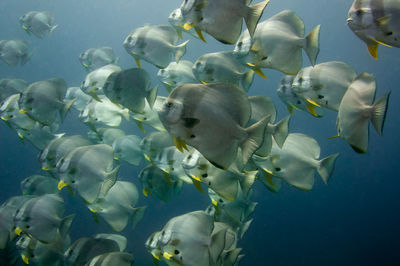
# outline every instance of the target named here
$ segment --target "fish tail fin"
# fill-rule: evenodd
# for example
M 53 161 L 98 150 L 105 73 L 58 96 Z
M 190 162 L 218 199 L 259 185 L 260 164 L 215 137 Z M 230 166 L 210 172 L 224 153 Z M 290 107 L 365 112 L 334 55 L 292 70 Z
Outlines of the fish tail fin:
M 306 41 L 306 45 L 304 48 L 305 51 L 312 65 L 315 65 L 317 56 L 318 56 L 319 50 L 319 41 L 320 25 L 318 25 L 307 35 L 305 39 Z
M 328 183 L 329 179 L 332 174 L 335 164 L 336 160 L 339 155 L 339 153 L 336 153 L 325 158 L 320 161 L 320 165 L 318 169 L 317 170 L 323 181 L 326 185 Z
M 181 44 L 176 46 L 175 59 L 176 62 L 178 63 L 180 59 L 186 52 L 186 46 L 189 41 L 188 39 L 186 42 L 185 40 L 185 42 Z
M 275 125 L 275 131 L 273 135 L 273 136 L 277 144 L 281 149 L 288 135 L 289 128 L 289 124 L 291 116 L 289 114 Z
M 243 88 L 247 93 L 249 89 L 252 84 L 254 79 L 255 73 L 253 70 L 250 70 L 244 74 L 241 81 Z
M 133 212 L 130 217 L 131 220 L 130 221 L 131 228 L 134 229 L 139 221 L 142 219 L 147 208 L 147 206 L 141 206 L 143 207 L 134 208 Z
M 148 103 L 149 103 L 151 109 L 152 109 L 156 100 L 158 89 L 158 85 L 157 85 L 153 87 L 150 91 L 146 98 Z
M 245 173 L 245 177 L 240 182 L 240 187 L 242 190 L 244 195 L 248 195 L 249 192 L 254 183 L 255 179 L 256 179 L 257 171 L 251 171 Z
M 73 104 L 76 100 L 76 98 L 73 99 L 67 102 L 65 102 L 63 109 L 61 111 L 61 121 L 63 122 L 67 113 L 70 109 Z
M 211 240 L 211 242 L 209 250 L 210 258 L 212 262 L 211 265 L 213 265 L 217 262 L 219 257 L 223 250 L 225 246 L 225 241 L 227 230 L 228 229 L 223 229 L 212 235 Z
M 250 36 L 253 37 L 255 30 L 260 19 L 263 13 L 265 8 L 269 2 L 269 0 L 267 0 L 253 5 L 249 7 L 249 11 L 245 17 L 244 17 Z
M 262 119 L 248 128 L 246 129 L 245 129 L 248 135 L 247 139 L 241 143 L 242 156 L 243 164 L 246 164 L 248 160 L 257 149 L 262 145 L 264 138 L 264 134 L 267 126 L 270 120 L 270 116 L 267 116 Z
M 247 221 L 240 226 L 239 233 L 240 238 L 243 238 L 243 236 L 250 226 L 251 222 L 252 224 L 253 219 L 251 219 Z
M 58 26 L 59 25 L 55 25 L 51 27 L 49 31 L 51 34 Z
M 242 249 L 240 248 L 235 248 L 235 249 L 227 251 L 225 257 L 224 261 L 224 265 L 239 265 L 239 262 L 244 255 L 240 253 Z
M 75 214 L 73 214 L 63 218 L 60 224 L 60 230 L 59 228 L 60 233 L 63 238 L 67 236 L 68 233 L 71 226 L 73 220 L 75 216 Z
M 389 101 L 390 93 L 391 92 L 388 92 L 374 103 L 373 106 L 373 114 L 371 118 L 372 123 L 379 135 L 382 135 L 383 131 L 383 128 Z
M 119 165 L 115 168 L 109 173 L 107 175 L 102 185 L 101 190 L 102 195 L 106 195 L 108 192 L 113 186 L 116 183 L 118 174 L 120 167 L 120 165 Z

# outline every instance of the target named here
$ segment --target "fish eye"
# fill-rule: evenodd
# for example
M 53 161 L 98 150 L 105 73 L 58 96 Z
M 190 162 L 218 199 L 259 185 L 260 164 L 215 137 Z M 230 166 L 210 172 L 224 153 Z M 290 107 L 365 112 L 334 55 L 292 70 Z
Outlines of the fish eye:
M 281 172 L 281 168 L 277 167 L 279 168 L 275 168 L 275 171 L 279 172 L 280 170 Z
M 218 200 L 220 201 L 218 202 L 223 203 L 223 200 L 221 199 Z
M 174 254 L 177 255 L 180 253 L 178 249 L 177 251 L 175 248 Z
M 195 138 L 195 135 L 191 134 L 193 135 L 190 135 L 190 138 Z
M 174 105 L 170 102 L 169 102 L 165 104 L 167 105 L 165 106 L 168 108 L 170 108 Z
M 362 16 L 363 12 L 361 9 L 359 9 L 355 12 L 356 16 Z
M 208 176 L 208 174 L 206 173 L 202 175 L 203 178 L 207 178 Z

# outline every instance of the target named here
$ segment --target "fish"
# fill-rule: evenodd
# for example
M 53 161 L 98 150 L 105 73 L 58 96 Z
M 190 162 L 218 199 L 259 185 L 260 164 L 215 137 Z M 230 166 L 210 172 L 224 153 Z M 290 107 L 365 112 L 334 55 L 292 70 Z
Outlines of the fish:
M 134 29 L 125 39 L 123 45 L 125 49 L 134 59 L 138 67 L 141 68 L 140 60 L 144 60 L 160 69 L 167 67 L 171 61 L 171 57 L 174 57 L 175 61 L 179 62 L 180 58 L 186 53 L 186 46 L 188 41 L 178 45 L 177 44 L 179 37 L 174 27 L 166 25 L 153 25 L 149 26 L 146 26 Z
M 282 179 L 272 175 L 269 173 L 261 169 L 259 169 L 256 176 L 256 180 L 260 181 L 264 186 L 266 189 L 274 193 L 275 193 L 279 192 L 282 187 Z
M 119 160 L 128 162 L 130 164 L 137 166 L 141 163 L 143 156 L 143 155 L 142 151 L 140 147 L 140 143 L 142 140 L 141 138 L 135 135 L 127 135 L 116 138 L 112 145 L 114 152 L 114 159 L 118 159 Z
M 244 128 L 250 118 L 251 112 L 251 106 L 246 94 L 242 89 L 235 85 L 226 83 L 211 83 L 206 85 L 202 84 L 184 84 L 174 89 L 168 97 L 159 113 L 160 120 L 169 133 L 174 137 L 177 148 L 181 151 L 186 147 L 186 143 L 199 151 L 206 159 L 219 168 L 226 169 L 236 160 L 239 145 L 242 151 L 242 160 L 244 164 L 259 147 L 262 143 L 266 126 L 269 121 L 269 117 L 266 117 L 249 127 Z
M 142 113 L 145 107 L 145 101 L 147 101 L 151 109 L 153 107 L 157 94 L 158 87 L 156 86 L 150 88 L 150 83 L 151 83 L 149 74 L 144 69 L 136 68 L 130 68 L 128 69 L 114 72 L 109 75 L 103 87 L 103 92 L 112 102 L 117 103 L 135 113 Z
M 201 30 L 196 27 L 193 27 L 187 30 L 185 28 L 185 21 L 183 17 L 181 8 L 176 8 L 178 9 L 173 10 L 168 17 L 168 22 L 174 27 L 178 34 L 179 38 L 183 40 L 183 36 L 182 32 L 186 32 L 190 34 L 190 35 L 203 41 L 206 42 L 202 33 Z
M 250 34 L 252 37 L 265 8 L 269 2 L 269 0 L 263 1 L 252 6 L 247 5 L 252 1 L 244 0 L 217 0 L 213 1 L 195 0 L 185 0 L 180 7 L 185 23 L 184 28 L 188 30 L 193 27 L 195 27 L 206 32 L 217 40 L 225 44 L 234 44 L 238 39 L 242 29 L 243 19 L 244 19 Z
M 25 80 L 21 79 L 10 79 L 6 78 L 4 79 L 0 79 L 0 104 L 6 99 L 10 96 L 16 94 L 23 92 L 24 90 L 28 85 L 28 84 Z
M 12 128 L 16 130 L 20 129 L 27 130 L 27 131 L 32 130 L 35 126 L 36 122 L 29 117 L 26 113 L 20 113 L 19 100 L 21 95 L 19 92 L 18 94 L 14 94 L 5 99 L 2 103 L 0 107 L 0 115 L 1 119 L 5 122 Z
M 157 243 L 162 255 L 161 259 L 168 263 L 174 263 L 180 265 L 209 265 L 213 262 L 216 262 L 224 247 L 226 230 L 222 230 L 219 234 L 212 235 L 214 227 L 214 222 L 212 217 L 203 211 L 195 211 L 174 217 L 168 221 L 161 231 L 161 235 Z
M 122 69 L 118 66 L 113 64 L 110 64 L 103 66 L 94 70 L 87 74 L 85 78 L 80 87 L 82 91 L 91 96 L 97 101 L 101 101 L 101 100 L 98 95 L 104 95 L 103 86 L 104 86 L 107 79 L 111 74 L 117 71 L 121 71 Z
M 108 64 L 112 64 L 116 65 L 117 64 L 119 60 L 116 56 L 113 49 L 111 47 L 106 46 L 102 47 L 90 48 L 86 50 L 79 55 L 79 60 L 84 68 L 89 72 L 90 72 Z
M 378 133 L 377 134 L 382 135 L 389 100 L 390 96 L 390 92 L 386 93 L 380 98 L 374 102 L 376 90 L 376 84 L 375 77 L 371 74 L 363 72 L 356 77 L 345 93 L 340 104 L 336 123 L 336 127 L 338 132 L 338 137 L 343 139 L 358 153 L 366 153 L 368 148 L 369 130 L 369 119 Z
M 69 230 L 74 216 L 74 214 L 64 217 L 62 217 L 65 208 L 63 199 L 59 195 L 53 194 L 45 194 L 40 196 L 34 197 L 26 201 L 17 212 L 14 218 L 15 226 L 15 233 L 20 236 L 21 232 L 44 243 L 51 243 L 56 242 L 63 238 Z
M 18 196 L 11 197 L 4 202 L 0 206 L 0 248 L 1 250 L 5 249 L 8 243 L 16 238 L 17 234 L 14 232 L 15 226 L 14 218 L 17 212 L 25 202 L 34 197 L 30 195 L 24 195 Z
M 116 181 L 116 182 L 105 195 L 100 197 L 93 203 L 87 205 L 88 209 L 95 214 L 103 218 L 110 226 L 114 231 L 119 232 L 123 230 L 127 226 L 129 221 L 132 229 L 134 229 L 136 225 L 142 218 L 147 207 L 135 207 L 138 202 L 139 196 L 138 190 L 133 183 L 125 181 Z
M 21 190 L 23 195 L 34 195 L 38 196 L 46 194 L 56 194 L 58 193 L 57 184 L 57 180 L 53 178 L 48 176 L 38 175 L 33 175 L 28 177 L 21 181 Z
M 63 260 L 63 254 L 64 250 L 70 243 L 70 238 L 67 233 L 63 238 L 51 243 L 43 243 L 37 240 L 26 235 L 22 235 L 15 244 L 21 255 L 21 257 L 25 264 L 31 264 L 41 266 L 53 266 L 60 265 Z
M 97 144 L 95 145 L 83 146 L 75 148 L 63 157 L 57 164 L 59 181 L 58 188 L 60 191 L 63 187 L 68 186 L 76 190 L 81 197 L 87 204 L 91 204 L 100 196 L 104 196 L 116 182 L 119 169 L 119 165 L 113 169 L 113 151 L 112 147 L 106 144 Z
M 308 102 L 318 107 L 322 107 L 337 111 L 338 111 L 341 100 L 348 87 L 357 76 L 357 74 L 351 66 L 341 61 L 330 61 L 301 69 L 294 79 L 292 84 L 293 92 L 304 98 Z
M 143 113 L 131 113 L 131 117 L 133 118 L 137 125 L 139 129 L 145 133 L 146 133 L 146 129 L 142 125 L 147 125 L 159 131 L 166 131 L 159 118 L 157 110 L 161 108 L 166 99 L 166 97 L 161 96 L 157 96 L 153 106 L 153 108 L 152 109 L 146 100 L 145 102 L 145 106 L 142 112 Z
M 53 25 L 54 21 L 54 16 L 51 12 L 47 11 L 31 11 L 19 17 L 19 21 L 21 26 L 28 34 L 32 33 L 34 35 L 39 38 L 44 38 L 48 34 L 54 31 L 59 25 Z
M 58 112 L 62 122 L 74 101 L 64 102 L 64 98 L 67 90 L 67 86 L 65 80 L 61 78 L 50 78 L 45 80 L 34 82 L 27 87 L 22 94 L 19 101 L 20 112 L 25 113 L 34 120 L 37 121 L 43 125 L 50 126 L 56 121 Z
M 368 1 L 364 0 L 354 0 L 348 12 L 347 24 L 352 32 L 365 43 L 368 49 L 369 53 L 374 59 L 378 59 L 378 48 L 379 44 L 391 47 L 400 47 L 400 6 L 397 1 L 389 0 L 372 0 Z
M 167 147 L 174 146 L 174 143 L 169 133 L 164 131 L 165 132 L 152 132 L 146 135 L 142 140 L 140 144 L 140 146 L 145 157 L 147 161 L 151 162 L 158 155 L 160 151 Z
M 158 70 L 157 76 L 159 80 L 163 83 L 169 93 L 176 87 L 186 83 L 199 83 L 199 82 L 194 75 L 192 71 L 193 65 L 192 61 L 185 60 L 181 60 L 178 62 L 171 62 L 166 68 Z
M 32 55 L 32 53 L 29 48 L 28 43 L 28 42 L 24 40 L 20 40 L 16 39 L 17 40 L 0 40 L 0 59 L 4 61 L 7 65 L 11 66 L 24 65 L 29 61 Z
M 123 118 L 129 121 L 130 117 L 129 109 L 120 107 L 112 102 L 104 95 L 100 95 L 99 98 L 100 101 L 93 99 L 92 100 L 79 115 L 79 118 L 93 130 L 96 130 L 97 127 L 106 125 L 112 127 L 118 127 L 121 123 Z
M 292 10 L 283 10 L 277 14 L 259 23 L 253 37 L 246 31 L 242 33 L 235 46 L 234 51 L 241 60 L 262 77 L 267 78 L 260 69 L 265 68 L 272 68 L 289 75 L 295 75 L 302 68 L 302 50 L 304 49 L 312 65 L 314 65 L 319 51 L 319 37 L 320 25 L 316 27 L 304 38 L 304 24 L 300 17 Z
M 225 51 L 221 52 L 210 53 L 204 54 L 197 59 L 193 65 L 193 73 L 196 78 L 203 83 L 215 83 L 220 82 L 231 83 L 237 85 L 241 84 L 242 88 L 247 92 L 249 89 L 254 79 L 255 72 L 252 70 L 248 70 L 248 68 L 234 55 L 232 51 Z
M 294 114 L 294 110 L 300 110 L 305 111 L 309 113 L 315 117 L 323 117 L 325 111 L 321 108 L 316 108 L 317 106 L 307 101 L 302 97 L 296 94 L 293 89 L 292 84 L 295 76 L 291 75 L 285 75 L 281 80 L 280 84 L 277 90 L 277 94 L 280 99 L 286 106 L 290 114 Z
M 80 87 L 69 87 L 67 90 L 64 100 L 64 102 L 74 101 L 72 105 L 73 108 L 79 112 L 81 112 L 85 107 L 91 101 L 92 97 L 81 90 Z
M 43 150 L 39 153 L 39 162 L 41 163 L 42 169 L 46 171 L 50 171 L 51 173 L 56 172 L 56 167 L 59 161 L 67 154 L 75 148 L 78 147 L 90 145 L 92 144 L 89 139 L 80 135 L 74 135 L 72 136 L 61 136 L 50 141 Z
M 122 129 L 116 128 L 97 128 L 96 131 L 90 131 L 88 134 L 89 139 L 93 142 L 97 144 L 106 144 L 112 146 L 114 142 L 116 139 L 121 137 L 126 136 L 126 134 Z
M 319 159 L 320 155 L 320 147 L 316 140 L 302 133 L 290 133 L 287 137 L 285 142 L 281 148 L 274 142 L 269 156 L 265 158 L 253 155 L 253 162 L 263 171 L 275 177 L 281 178 L 289 184 L 299 189 L 307 191 L 312 189 L 315 181 L 314 179 L 315 171 L 317 171 L 325 184 L 327 184 L 333 172 L 336 161 L 339 155 L 338 153 Z
M 280 121 L 278 123 L 274 124 L 276 116 L 276 109 L 272 99 L 266 96 L 250 96 L 249 100 L 251 104 L 252 112 L 250 120 L 248 125 L 252 124 L 266 116 L 270 116 L 270 123 L 268 123 L 267 127 L 264 134 L 264 141 L 262 145 L 256 150 L 255 154 L 262 156 L 267 156 L 271 150 L 272 144 L 272 137 L 275 141 L 279 147 L 282 147 L 289 132 L 290 115 L 285 117 Z
M 125 252 L 109 252 L 97 256 L 91 259 L 86 265 L 89 266 L 103 266 L 112 265 L 125 266 L 129 266 L 133 265 L 134 261 L 134 258 L 132 254 Z
M 127 240 L 124 236 L 116 234 L 98 234 L 91 237 L 82 237 L 73 242 L 71 246 L 64 252 L 64 260 L 67 264 L 72 266 L 85 265 L 92 259 L 97 256 L 105 253 L 112 252 L 123 252 L 126 246 Z
M 34 127 L 29 130 L 28 130 L 21 128 L 16 129 L 17 133 L 22 142 L 23 141 L 27 140 L 28 141 L 35 147 L 40 151 L 44 149 L 48 144 L 50 141 L 63 135 L 63 133 L 57 134 L 54 133 L 54 130 L 57 130 L 58 126 L 58 124 L 54 127 L 44 126 L 37 122 L 35 122 Z
M 236 232 L 241 239 L 245 233 L 248 229 L 253 220 L 250 218 L 254 212 L 258 202 L 252 202 L 250 199 L 253 193 L 253 190 L 249 190 L 246 194 L 240 189 L 238 195 L 234 200 L 230 201 L 225 199 L 219 195 L 211 189 L 208 189 L 208 195 L 212 202 L 211 208 L 212 208 L 211 214 L 216 222 L 224 223 L 230 226 L 236 234 Z

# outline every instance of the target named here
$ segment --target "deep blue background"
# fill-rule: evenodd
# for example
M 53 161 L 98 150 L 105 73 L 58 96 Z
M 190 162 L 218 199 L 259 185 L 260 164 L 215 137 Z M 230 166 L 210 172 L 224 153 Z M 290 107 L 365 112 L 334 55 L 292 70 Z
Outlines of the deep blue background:
M 341 153 L 328 187 L 316 175 L 316 185 L 311 192 L 299 191 L 285 184 L 279 194 L 272 194 L 260 184 L 256 184 L 253 200 L 259 203 L 254 214 L 254 220 L 244 237 L 238 244 L 246 255 L 240 265 L 400 265 L 399 240 L 400 234 L 398 154 L 399 148 L 399 119 L 400 49 L 380 47 L 378 61 L 370 57 L 365 46 L 349 29 L 346 24 L 347 13 L 352 0 L 271 0 L 263 15 L 265 19 L 285 9 L 292 9 L 304 20 L 307 33 L 321 23 L 321 48 L 317 63 L 335 60 L 341 60 L 353 66 L 358 73 L 365 72 L 374 73 L 377 81 L 377 97 L 392 91 L 383 137 L 379 137 L 371 126 L 369 152 L 363 155 L 357 154 L 341 139 L 326 140 L 335 134 L 336 113 L 327 111 L 324 118 L 316 119 L 305 113 L 296 112 L 292 119 L 290 132 L 301 132 L 316 138 L 320 144 L 322 157 L 337 152 Z M 91 47 L 112 46 L 120 59 L 120 64 L 122 68 L 134 67 L 134 60 L 127 54 L 122 46 L 123 40 L 132 29 L 148 24 L 167 24 L 168 14 L 182 3 L 178 0 L 154 0 L 150 1 L 126 0 L 34 0 L 1 0 L 0 5 L 0 39 L 26 39 L 35 52 L 26 66 L 10 67 L 0 61 L 0 78 L 21 78 L 31 82 L 57 76 L 65 79 L 69 86 L 79 86 L 86 74 L 78 60 L 78 54 Z M 141 197 L 139 205 L 148 205 L 147 213 L 135 230 L 126 229 L 122 232 L 129 240 L 128 250 L 134 253 L 137 265 L 152 265 L 151 255 L 144 248 L 144 241 L 151 233 L 160 229 L 172 217 L 187 212 L 205 208 L 209 203 L 209 199 L 190 186 L 185 186 L 180 195 L 166 204 L 155 198 Z M 29 143 L 22 143 L 14 132 L 1 122 L 0 127 L 0 203 L 12 196 L 20 194 L 19 184 L 25 177 L 42 172 L 37 161 L 38 151 Z M 101 232 L 112 232 L 105 223 L 96 224 L 82 202 L 63 191 L 67 206 L 67 213 L 78 213 L 70 231 L 73 239 Z M 27 35 L 19 26 L 18 17 L 31 10 L 47 10 L 55 13 L 55 23 L 60 26 L 50 35 L 41 40 Z M 270 96 L 276 103 L 279 119 L 287 115 L 286 109 L 277 97 L 275 91 L 283 74 L 272 70 L 266 70 L 267 80 L 257 76 L 249 94 Z M 185 35 L 190 40 L 187 53 L 183 58 L 193 61 L 203 53 L 233 49 L 233 47 L 217 43 L 208 35 L 206 44 Z M 59 131 L 69 134 L 86 134 L 88 129 L 78 121 L 76 112 L 71 112 Z M 120 178 L 138 183 L 137 176 L 141 167 L 121 166 Z M 125 121 L 121 126 L 129 134 L 143 135 L 134 124 Z M 144 62 L 144 67 L 153 77 L 153 84 L 157 83 L 156 75 L 158 69 Z M 304 57 L 304 67 L 309 65 L 308 59 Z M 166 91 L 160 88 L 161 94 L 166 95 Z

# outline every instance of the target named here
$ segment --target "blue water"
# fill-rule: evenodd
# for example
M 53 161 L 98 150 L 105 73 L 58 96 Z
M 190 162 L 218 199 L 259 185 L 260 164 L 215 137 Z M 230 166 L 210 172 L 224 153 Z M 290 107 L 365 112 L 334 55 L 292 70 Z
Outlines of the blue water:
M 348 63 L 359 73 L 366 72 L 373 73 L 377 81 L 377 97 L 392 91 L 383 137 L 379 136 L 371 126 L 368 154 L 358 155 L 341 139 L 326 139 L 337 134 L 335 127 L 336 113 L 327 111 L 324 118 L 316 119 L 303 112 L 296 112 L 291 121 L 290 132 L 301 132 L 316 138 L 321 147 L 321 158 L 337 152 L 341 153 L 333 175 L 327 187 L 317 176 L 313 190 L 308 192 L 297 190 L 285 184 L 279 193 L 275 194 L 268 191 L 260 184 L 255 184 L 253 200 L 259 203 L 254 214 L 254 220 L 244 237 L 238 244 L 245 256 L 240 265 L 400 265 L 400 196 L 398 192 L 400 185 L 398 158 L 400 147 L 398 139 L 400 129 L 399 120 L 400 49 L 380 46 L 378 61 L 370 57 L 364 44 L 350 30 L 346 24 L 347 13 L 352 0 L 278 0 L 271 0 L 263 15 L 263 20 L 285 9 L 293 9 L 304 21 L 307 33 L 321 23 L 320 53 L 316 63 L 338 60 Z M 171 11 L 180 6 L 181 0 L 156 0 L 148 1 L 126 0 L 1 0 L 0 5 L 0 39 L 27 39 L 34 51 L 32 58 L 25 66 L 11 67 L 0 61 L 0 78 L 22 78 L 30 83 L 52 77 L 63 77 L 70 86 L 79 86 L 86 74 L 78 59 L 79 54 L 90 47 L 111 46 L 120 59 L 119 64 L 122 68 L 135 67 L 134 59 L 122 48 L 122 42 L 131 30 L 144 25 L 168 24 L 167 18 Z M 128 251 L 135 255 L 135 265 L 152 265 L 151 255 L 144 249 L 144 242 L 151 233 L 159 230 L 172 217 L 191 211 L 203 209 L 209 204 L 208 197 L 199 193 L 191 186 L 185 186 L 181 194 L 165 204 L 156 198 L 140 198 L 139 206 L 147 205 L 148 209 L 144 217 L 135 230 L 128 228 L 122 232 L 128 239 Z M 12 196 L 20 194 L 19 182 L 31 174 L 43 174 L 37 159 L 38 151 L 29 143 L 22 143 L 14 131 L 8 128 L 5 123 L 0 123 L 0 203 Z M 82 201 L 62 191 L 67 205 L 66 214 L 77 213 L 70 232 L 72 239 L 103 232 L 113 232 L 104 222 L 96 224 Z M 31 10 L 48 10 L 55 14 L 55 23 L 60 26 L 51 34 L 42 39 L 27 35 L 19 26 L 18 17 Z M 267 80 L 257 76 L 249 94 L 271 96 L 277 107 L 279 120 L 288 114 L 284 105 L 278 98 L 275 91 L 283 74 L 272 70 L 266 70 Z M 190 41 L 187 54 L 182 58 L 193 61 L 205 53 L 233 49 L 233 46 L 220 44 L 207 35 L 207 44 L 185 35 Z M 85 135 L 88 130 L 77 118 L 78 113 L 71 111 L 58 132 Z M 140 187 L 137 176 L 141 168 L 123 164 L 119 175 L 119 179 L 132 181 Z M 121 127 L 129 134 L 143 135 L 133 122 L 124 121 Z M 152 76 L 152 83 L 157 85 L 157 69 L 143 61 L 143 66 Z M 309 65 L 308 59 L 304 57 L 304 67 Z M 167 95 L 164 89 L 160 89 L 161 95 Z

